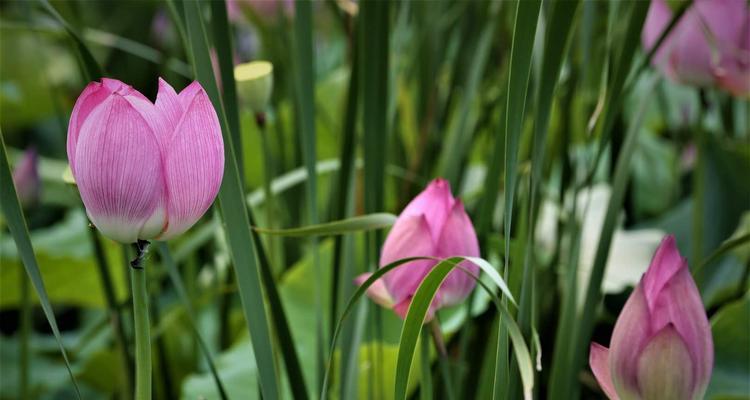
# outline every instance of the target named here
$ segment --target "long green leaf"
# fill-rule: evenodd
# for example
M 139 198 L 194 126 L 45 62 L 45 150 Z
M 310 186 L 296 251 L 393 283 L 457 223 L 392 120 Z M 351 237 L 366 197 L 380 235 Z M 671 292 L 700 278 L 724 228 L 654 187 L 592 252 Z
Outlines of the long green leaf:
M 359 47 L 362 63 L 363 126 L 364 132 L 364 182 L 365 188 L 364 195 L 365 211 L 369 213 L 381 211 L 384 207 L 384 175 L 388 133 L 387 126 L 389 51 L 389 10 L 390 2 L 386 1 L 366 0 L 361 3 L 361 27 L 359 31 L 362 42 Z
M 529 400 L 533 386 L 533 366 L 529 352 L 519 328 L 506 309 L 496 297 L 493 290 L 488 287 L 475 276 L 469 273 L 460 266 L 460 262 L 470 258 L 462 257 L 453 257 L 439 262 L 422 281 L 411 301 L 407 315 L 403 325 L 400 341 L 395 378 L 394 398 L 397 400 L 406 398 L 409 374 L 421 328 L 430 305 L 438 289 L 449 273 L 455 268 L 460 268 L 471 276 L 491 295 L 500 314 L 503 326 L 507 329 L 513 343 L 516 357 L 521 373 L 524 389 L 524 397 Z M 482 271 L 495 270 L 488 262 L 478 264 Z
M 506 115 L 505 178 L 504 224 L 505 250 L 505 269 L 507 270 L 509 262 L 511 229 L 514 199 L 517 176 L 517 165 L 519 141 L 522 131 L 528 84 L 531 67 L 531 59 L 537 22 L 541 1 L 537 0 L 518 1 L 517 6 L 511 54 Z
M 234 77 L 234 57 L 232 47 L 232 36 L 227 13 L 227 6 L 224 0 L 211 0 L 211 24 L 213 36 L 213 41 L 219 66 L 221 81 L 221 95 L 229 130 L 232 135 L 235 153 L 242 183 L 244 184 L 244 163 L 242 139 L 240 128 L 239 112 L 236 85 Z
M 353 217 L 342 220 L 297 228 L 285 229 L 269 229 L 254 227 L 255 231 L 264 234 L 283 236 L 310 236 L 339 235 L 357 232 L 375 230 L 390 227 L 396 220 L 397 216 L 387 213 L 378 213 Z
M 407 263 L 411 261 L 430 259 L 426 257 L 411 257 L 399 260 L 375 270 L 369 278 L 357 288 L 350 298 L 347 304 L 337 322 L 331 341 L 328 360 L 325 370 L 320 399 L 328 399 L 328 383 L 333 363 L 335 345 L 341 332 L 344 322 L 349 315 L 353 310 L 359 299 L 365 294 L 367 289 L 378 279 L 386 273 L 399 266 Z
M 308 399 L 308 394 L 299 359 L 296 350 L 295 342 L 292 336 L 284 308 L 276 285 L 274 279 L 271 265 L 263 246 L 262 240 L 257 232 L 253 232 L 253 240 L 258 251 L 258 257 L 260 268 L 261 277 L 264 287 L 274 325 L 275 331 L 285 366 L 290 387 L 294 398 L 300 400 L 304 400 Z M 250 224 L 254 222 L 252 214 L 250 214 Z
M 77 398 L 82 399 L 78 384 L 72 371 L 67 353 L 63 344 L 62 339 L 48 295 L 40 272 L 29 236 L 23 212 L 19 203 L 9 164 L 5 146 L 4 139 L 0 132 L 0 183 L 0 204 L 9 229 L 17 247 L 20 258 L 39 298 L 40 304 L 57 342 L 65 363 L 68 372 L 75 388 Z
M 433 400 L 432 376 L 430 358 L 431 354 L 429 340 L 427 339 L 429 335 L 429 330 L 427 326 L 423 326 L 420 344 L 420 364 L 421 370 L 420 395 L 420 399 L 427 400 Z
M 731 250 L 746 243 L 750 242 L 750 233 L 746 233 L 741 235 L 727 239 L 711 254 L 707 257 L 699 264 L 694 273 L 695 276 L 700 276 L 705 267 L 709 265 Z
M 317 183 L 315 171 L 316 155 L 315 102 L 314 92 L 315 80 L 315 59 L 313 49 L 312 2 L 306 1 L 297 1 L 295 5 L 294 32 L 294 44 L 296 112 L 297 125 L 299 132 L 303 158 L 308 174 L 308 178 L 305 183 L 307 202 L 307 210 L 309 222 L 314 225 L 319 222 L 317 200 Z M 324 328 L 324 316 L 322 302 L 323 275 L 320 264 L 318 244 L 316 237 L 311 237 L 310 242 L 313 259 L 313 265 L 316 270 L 315 295 L 314 303 L 316 316 L 317 359 L 318 382 L 322 384 L 325 351 Z
M 333 189 L 330 214 L 334 220 L 342 220 L 353 213 L 352 188 L 355 169 L 357 138 L 356 132 L 357 126 L 359 102 L 359 77 L 361 68 L 357 42 L 356 26 L 351 36 L 351 65 L 346 106 L 342 128 L 342 139 L 339 159 L 342 167 L 337 174 L 337 183 Z M 352 237 L 338 236 L 334 239 L 334 250 L 332 264 L 332 282 L 330 294 L 331 309 L 330 314 L 329 328 L 330 340 L 333 334 L 342 296 L 350 294 L 353 289 L 348 283 L 354 278 L 354 269 L 342 269 L 346 263 L 345 258 L 353 253 Z M 356 321 L 345 326 L 343 333 L 342 353 L 351 355 L 347 357 L 342 357 L 340 365 L 340 398 L 346 398 L 353 396 L 352 392 L 356 375 L 356 357 L 359 344 Z
M 590 167 L 588 174 L 582 185 L 588 185 L 592 179 L 609 141 L 616 116 L 620 113 L 623 100 L 623 89 L 636 51 L 640 43 L 640 37 L 643 25 L 646 17 L 650 2 L 635 1 L 626 3 L 630 8 L 627 23 L 627 28 L 620 43 L 619 50 L 615 57 L 611 80 L 607 86 L 602 119 L 597 126 L 596 136 L 599 137 L 599 144 L 597 153 L 594 161 Z
M 476 94 L 484 71 L 487 64 L 498 20 L 497 16 L 500 5 L 497 1 L 490 5 L 491 13 L 489 20 L 484 27 L 475 48 L 473 56 L 469 65 L 469 72 L 466 77 L 465 90 L 462 96 L 460 108 L 456 111 L 456 115 L 450 126 L 438 163 L 438 170 L 443 177 L 457 188 L 459 179 L 460 164 L 464 159 L 474 133 L 474 129 L 478 118 L 477 108 L 475 104 L 478 97 Z
M 540 82 L 537 88 L 533 139 L 532 144 L 531 174 L 529 183 L 530 187 L 530 193 L 528 197 L 528 220 L 530 224 L 527 229 L 526 243 L 523 264 L 523 275 L 521 287 L 518 320 L 522 332 L 527 339 L 531 338 L 535 325 L 534 316 L 536 312 L 535 308 L 535 266 L 533 262 L 535 248 L 533 244 L 535 236 L 537 205 L 537 195 L 542 179 L 542 169 L 544 162 L 547 133 L 549 129 L 549 120 L 555 86 L 557 82 L 564 57 L 569 43 L 573 25 L 573 18 L 580 2 L 576 1 L 558 1 L 551 3 L 547 28 L 545 33 L 544 50 L 541 61 L 542 68 L 540 76 Z M 516 384 L 511 381 L 510 396 L 515 397 Z
M 331 345 L 320 398 L 327 399 L 328 384 L 334 353 L 335 346 L 346 318 L 350 315 L 358 301 L 372 284 L 390 271 L 412 261 L 423 260 L 430 260 L 439 262 L 433 271 L 439 266 L 448 263 L 452 267 L 458 267 L 475 279 L 495 300 L 494 292 L 475 276 L 464 269 L 459 264 L 463 261 L 469 261 L 475 264 L 484 272 L 488 274 L 501 291 L 505 297 L 513 301 L 513 297 L 508 289 L 507 285 L 490 263 L 483 259 L 474 257 L 455 257 L 445 260 L 432 257 L 411 257 L 402 259 L 381 267 L 374 271 L 370 277 L 357 288 L 348 301 L 337 322 Z M 518 357 L 519 363 L 525 363 L 528 359 L 528 367 L 521 367 L 524 386 L 529 388 L 533 386 L 533 368 L 529 354 L 522 337 L 520 331 L 505 307 L 501 305 L 499 301 L 495 301 L 496 305 L 504 310 L 501 314 L 501 320 L 511 332 L 514 342 L 514 348 L 519 355 Z M 413 356 L 414 347 L 411 351 Z M 522 355 L 525 351 L 526 356 Z M 516 343 L 517 339 L 521 341 Z
M 279 398 L 278 382 L 273 354 L 273 350 L 260 281 L 259 269 L 256 260 L 256 252 L 249 226 L 249 219 L 245 203 L 239 171 L 234 152 L 233 138 L 229 130 L 220 96 L 212 70 L 207 39 L 199 3 L 191 1 L 183 2 L 187 30 L 190 46 L 193 66 L 196 77 L 206 90 L 219 115 L 225 146 L 225 173 L 218 197 L 225 224 L 225 229 L 231 257 L 233 261 L 242 306 L 250 334 L 259 373 L 261 391 L 265 399 L 274 400 Z
M 507 280 L 510 258 L 510 242 L 517 175 L 518 150 L 524 117 L 535 35 L 541 4 L 540 0 L 517 1 L 511 51 L 505 121 L 505 175 L 504 223 L 505 252 L 504 263 L 504 273 Z M 498 341 L 494 395 L 495 399 L 506 397 L 508 372 L 507 330 L 503 326 L 498 335 Z
M 227 400 L 227 395 L 216 368 L 214 358 L 206 342 L 198 328 L 198 324 L 191 301 L 183 284 L 177 265 L 171 255 L 167 243 L 163 242 L 157 242 L 157 246 L 161 255 L 162 263 L 166 268 L 171 282 L 174 287 L 179 299 L 186 311 L 191 328 L 206 359 L 209 369 L 216 384 L 217 388 L 222 400 Z

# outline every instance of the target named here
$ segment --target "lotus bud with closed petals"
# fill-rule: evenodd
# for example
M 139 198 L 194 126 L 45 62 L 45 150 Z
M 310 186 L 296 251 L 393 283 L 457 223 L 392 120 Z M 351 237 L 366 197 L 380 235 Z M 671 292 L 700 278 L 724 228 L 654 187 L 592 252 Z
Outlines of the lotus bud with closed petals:
M 426 189 L 411 201 L 399 216 L 388 235 L 383 246 L 380 261 L 381 267 L 408 257 L 433 257 L 442 259 L 457 256 L 479 257 L 480 253 L 477 237 L 472 223 L 465 211 L 461 201 L 454 198 L 448 182 L 442 179 L 436 179 L 430 183 Z M 404 264 L 390 271 L 368 288 L 367 294 L 379 304 L 393 309 L 400 317 L 405 318 L 412 298 L 425 277 L 438 262 L 434 260 L 418 260 Z M 436 310 L 462 302 L 476 285 L 476 281 L 463 270 L 454 268 L 446 278 L 437 292 L 428 312 L 427 320 L 432 318 Z M 480 267 L 465 260 L 461 266 L 476 276 Z M 354 282 L 360 286 L 370 274 L 362 274 Z
M 676 82 L 703 87 L 716 85 L 736 96 L 744 97 L 750 95 L 750 13 L 746 0 L 695 0 L 689 7 L 654 55 L 653 63 L 668 77 Z M 667 27 L 674 14 L 665 0 L 652 0 L 644 26 L 642 36 L 643 46 L 650 50 Z
M 677 400 L 702 399 L 709 383 L 713 364 L 713 345 L 710 326 L 697 288 L 688 268 L 686 260 L 681 256 L 671 235 L 662 241 L 648 269 L 627 301 L 615 325 L 609 349 L 595 343 L 590 344 L 590 365 L 601 387 L 610 399 Z
M 235 78 L 237 84 L 237 88 L 241 99 L 256 113 L 261 113 L 265 112 L 272 93 L 273 81 L 273 66 L 270 62 L 264 61 L 255 61 L 237 65 L 234 70 Z
M 163 80 L 159 79 L 159 90 L 154 104 L 138 91 L 117 80 L 104 78 L 101 82 L 90 82 L 76 101 L 68 127 L 67 150 L 70 166 L 88 215 L 92 222 L 105 236 L 122 243 L 133 243 L 139 240 L 157 239 L 166 240 L 184 232 L 197 222 L 214 201 L 223 178 L 224 158 L 223 142 L 217 115 L 208 97 L 199 83 L 195 81 L 179 93 Z
M 35 206 L 39 201 L 41 189 L 41 183 L 38 168 L 38 154 L 33 147 L 25 151 L 22 157 L 14 169 L 12 177 L 16 188 L 16 192 L 21 205 L 25 208 L 29 208 Z

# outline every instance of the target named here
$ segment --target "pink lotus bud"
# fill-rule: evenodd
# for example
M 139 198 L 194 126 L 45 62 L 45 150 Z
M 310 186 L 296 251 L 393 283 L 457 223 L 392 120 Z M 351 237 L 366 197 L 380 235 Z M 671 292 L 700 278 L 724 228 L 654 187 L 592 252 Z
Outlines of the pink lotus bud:
M 384 266 L 404 258 L 421 256 L 443 258 L 458 256 L 467 256 L 478 257 L 480 253 L 477 238 L 471 221 L 466 213 L 460 200 L 454 199 L 448 182 L 437 178 L 421 193 L 411 201 L 399 216 L 386 239 L 381 254 L 380 265 Z M 401 317 L 405 317 L 412 298 L 424 278 L 438 262 L 431 260 L 420 260 L 405 264 L 385 274 L 382 280 L 377 281 L 368 290 L 368 295 L 381 305 L 391 308 Z M 448 276 L 439 289 L 428 312 L 428 320 L 432 318 L 436 310 L 442 307 L 454 305 L 463 301 L 476 284 L 475 280 L 460 269 L 454 269 Z M 463 262 L 462 267 L 476 275 L 479 267 L 469 262 Z M 369 277 L 368 273 L 356 278 L 355 283 L 360 284 Z
M 13 171 L 13 181 L 15 185 L 18 198 L 22 206 L 25 208 L 33 207 L 39 202 L 41 187 L 40 177 L 38 171 L 38 156 L 35 148 L 31 147 L 25 152 Z
M 737 96 L 747 96 L 750 91 L 750 50 L 748 46 L 750 35 L 750 14 L 745 0 L 695 0 L 679 22 L 669 34 L 655 55 L 653 62 L 665 75 L 676 82 L 704 87 L 713 85 L 717 85 Z M 652 48 L 672 18 L 673 12 L 664 0 L 652 0 L 642 34 L 643 45 L 647 49 Z
M 89 217 L 95 226 L 106 236 L 123 243 L 152 239 L 166 240 L 185 232 L 202 216 L 215 199 L 223 176 L 224 158 L 223 142 L 217 115 L 208 97 L 198 82 L 194 82 L 178 94 L 161 78 L 156 103 L 152 103 L 138 91 L 119 81 L 105 78 L 100 82 L 91 82 L 78 98 L 71 116 L 68 129 L 67 150 L 70 165 Z
M 615 325 L 609 349 L 593 342 L 590 351 L 590 365 L 601 387 L 610 399 L 658 399 L 663 400 L 702 399 L 710 379 L 713 362 L 713 346 L 710 326 L 699 293 L 688 268 L 686 260 L 681 257 L 672 236 L 668 236 L 661 242 L 648 269 L 626 303 Z

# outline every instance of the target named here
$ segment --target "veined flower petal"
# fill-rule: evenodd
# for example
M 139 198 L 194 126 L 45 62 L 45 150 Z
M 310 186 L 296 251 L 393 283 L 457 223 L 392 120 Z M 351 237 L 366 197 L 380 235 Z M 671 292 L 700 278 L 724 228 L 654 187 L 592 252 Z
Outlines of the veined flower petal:
M 456 256 L 480 257 L 480 252 L 477 237 L 472 223 L 465 211 L 462 202 L 457 200 L 452 207 L 444 225 L 436 247 L 438 257 L 445 258 Z M 463 270 L 457 268 L 450 272 L 440 289 L 441 306 L 450 306 L 461 302 L 471 291 L 476 285 L 476 281 Z M 474 275 L 478 276 L 479 266 L 464 260 L 460 265 Z
M 451 192 L 450 185 L 446 180 L 438 178 L 431 182 L 428 187 L 413 199 L 405 208 L 401 213 L 399 217 L 408 217 L 424 215 L 430 229 L 431 236 L 433 241 L 437 242 L 442 231 L 442 228 L 446 221 L 454 204 L 455 200 Z
M 165 170 L 168 204 L 167 208 L 168 220 L 167 229 L 159 238 L 165 240 L 181 234 L 189 228 L 203 215 L 213 202 L 219 189 L 223 175 L 224 165 L 224 151 L 220 125 L 215 111 L 208 97 L 196 81 L 178 96 L 185 110 L 179 123 L 168 137 L 165 149 Z
M 601 388 L 610 400 L 619 400 L 613 384 L 609 368 L 609 349 L 596 343 L 590 343 L 589 363 L 595 377 Z
M 425 216 L 400 217 L 393 226 L 384 243 L 379 265 L 383 266 L 404 258 L 421 256 L 428 257 L 434 255 L 434 246 L 431 239 L 430 230 Z M 419 260 L 404 264 L 386 273 L 383 277 L 387 289 L 396 304 L 400 303 L 413 295 L 426 275 L 435 264 L 434 260 Z
M 159 233 L 154 227 L 163 226 L 163 221 L 158 221 L 159 206 L 162 199 L 163 175 L 159 147 L 152 128 L 135 107 L 122 95 L 113 94 L 91 112 L 86 118 L 80 130 L 75 150 L 75 168 L 73 172 L 89 217 L 104 235 L 122 243 L 132 243 L 139 239 L 148 239 Z M 147 232 L 141 231 L 148 220 Z
M 609 366 L 613 384 L 620 397 L 625 399 L 638 398 L 638 385 L 637 368 L 640 351 L 652 334 L 649 325 L 649 311 L 643 292 L 642 283 L 640 283 L 629 297 L 616 322 L 612 336 L 609 351 Z
M 703 393 L 695 393 L 693 385 L 695 381 L 692 366 L 693 362 L 686 344 L 672 325 L 668 325 L 653 336 L 640 353 L 638 364 L 638 378 L 640 398 L 647 400 L 668 400 L 703 399 Z
M 393 300 L 385 285 L 383 278 L 374 281 L 371 286 L 367 288 L 366 293 L 373 301 L 382 306 L 390 309 L 394 304 Z M 354 281 L 356 285 L 361 286 L 373 273 L 365 273 L 357 276 Z

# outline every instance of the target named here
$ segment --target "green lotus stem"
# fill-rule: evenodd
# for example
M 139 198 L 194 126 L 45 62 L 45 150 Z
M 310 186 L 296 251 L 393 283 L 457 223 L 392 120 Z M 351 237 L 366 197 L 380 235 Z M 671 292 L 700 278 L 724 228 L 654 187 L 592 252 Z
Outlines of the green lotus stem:
M 272 156 L 268 135 L 265 113 L 256 113 L 256 122 L 260 134 L 263 158 L 263 165 L 264 174 L 263 189 L 265 197 L 264 203 L 266 214 L 266 222 L 268 229 L 272 229 L 276 228 L 275 219 L 276 206 L 271 184 L 274 177 L 274 172 Z M 281 250 L 279 240 L 272 237 L 266 238 L 270 254 L 271 264 L 279 267 L 283 265 L 283 254 Z M 281 271 L 273 271 L 278 274 Z
M 151 357 L 149 312 L 147 282 L 147 276 L 143 264 L 144 258 L 149 242 L 139 240 L 134 246 L 137 252 L 137 256 L 130 264 L 132 268 L 130 269 L 132 290 L 134 325 L 135 353 L 135 400 L 151 400 L 151 380 L 152 370 Z
M 30 287 L 28 277 L 24 272 L 21 276 L 21 303 L 20 338 L 20 355 L 19 366 L 20 370 L 19 377 L 19 394 L 21 399 L 29 398 L 30 337 L 32 332 L 32 311 L 30 293 Z

